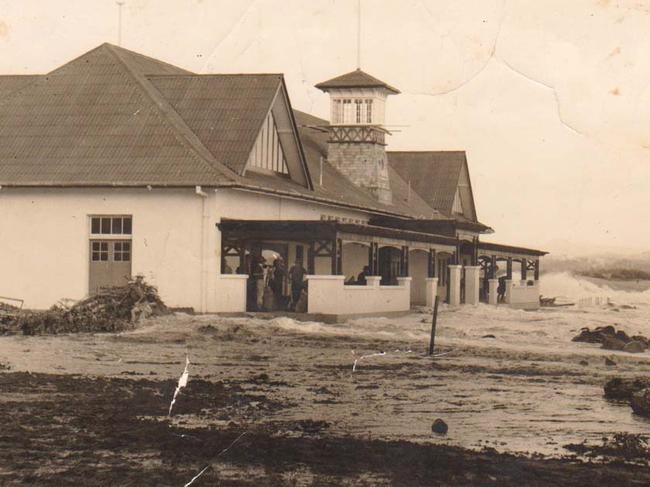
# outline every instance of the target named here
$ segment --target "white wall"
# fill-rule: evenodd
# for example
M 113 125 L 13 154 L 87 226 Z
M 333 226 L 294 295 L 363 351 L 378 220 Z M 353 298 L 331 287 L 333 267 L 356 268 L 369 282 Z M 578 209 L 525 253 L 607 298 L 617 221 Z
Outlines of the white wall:
M 194 188 L 171 189 L 121 188 L 4 188 L 0 189 L 0 295 L 25 299 L 25 308 L 46 309 L 62 298 L 81 299 L 88 294 L 89 268 L 89 214 L 124 214 L 133 216 L 132 275 L 143 274 L 148 281 L 158 286 L 163 299 L 170 306 L 191 307 L 198 311 L 220 311 L 224 307 L 218 278 L 221 254 L 221 240 L 216 225 L 222 217 L 242 219 L 308 219 L 319 220 L 322 214 L 361 219 L 368 219 L 364 213 L 329 206 L 234 190 L 205 190 L 206 198 L 195 194 Z M 236 284 L 229 281 L 227 285 L 230 293 Z
M 320 204 L 256 193 L 248 191 L 227 189 L 218 189 L 216 193 L 216 202 L 220 215 L 227 218 L 269 220 L 296 220 L 300 219 L 311 220 L 320 220 L 323 214 L 341 217 L 367 220 L 368 216 L 359 211 L 349 210 Z
M 216 300 L 214 304 L 214 308 L 222 312 L 240 312 L 246 310 L 247 290 L 246 284 L 248 276 L 231 274 L 232 275 L 221 275 L 217 277 L 217 292 L 215 296 Z
M 143 274 L 148 281 L 158 286 L 163 297 L 170 305 L 199 307 L 200 301 L 200 284 L 201 198 L 195 195 L 193 189 L 179 190 L 113 189 L 29 189 L 3 188 L 0 192 L 0 295 L 23 298 L 27 308 L 47 308 L 62 298 L 80 299 L 87 295 L 89 276 L 89 227 L 88 216 L 92 214 L 127 214 L 133 216 L 132 275 Z
M 538 309 L 540 305 L 539 300 L 540 292 L 539 281 L 534 281 L 534 285 L 530 286 L 527 285 L 527 281 L 515 280 L 511 281 L 507 281 L 505 302 L 514 308 L 531 310 L 532 309 Z
M 410 309 L 410 278 L 398 278 L 399 286 L 379 286 L 380 277 L 376 276 L 367 278 L 367 285 L 363 286 L 356 285 L 348 286 L 344 285 L 344 276 L 326 276 L 310 275 L 308 279 L 308 312 L 318 314 L 342 314 L 375 313 L 405 311 Z

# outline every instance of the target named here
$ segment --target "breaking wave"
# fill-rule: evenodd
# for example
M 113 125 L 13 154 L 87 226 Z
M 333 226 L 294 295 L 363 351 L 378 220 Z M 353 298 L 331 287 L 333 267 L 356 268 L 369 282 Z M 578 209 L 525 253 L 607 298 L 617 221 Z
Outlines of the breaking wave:
M 602 279 L 594 279 L 577 276 L 568 272 L 557 272 L 543 275 L 540 283 L 542 295 L 557 298 L 584 305 L 593 304 L 602 304 L 608 300 L 615 304 L 645 305 L 650 304 L 650 291 L 648 283 L 633 281 L 622 282 L 617 280 L 613 282 Z

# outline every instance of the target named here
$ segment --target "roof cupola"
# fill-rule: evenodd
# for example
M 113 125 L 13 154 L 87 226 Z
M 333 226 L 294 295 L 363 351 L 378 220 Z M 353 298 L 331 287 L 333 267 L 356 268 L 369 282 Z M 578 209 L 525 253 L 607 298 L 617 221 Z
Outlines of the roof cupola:
M 382 203 L 391 204 L 392 198 L 388 175 L 387 159 L 385 151 L 385 138 L 389 132 L 384 128 L 386 98 L 390 95 L 400 93 L 397 89 L 357 68 L 356 70 L 318 84 L 315 86 L 330 95 L 330 117 L 328 149 L 328 161 L 358 186 L 368 190 Z

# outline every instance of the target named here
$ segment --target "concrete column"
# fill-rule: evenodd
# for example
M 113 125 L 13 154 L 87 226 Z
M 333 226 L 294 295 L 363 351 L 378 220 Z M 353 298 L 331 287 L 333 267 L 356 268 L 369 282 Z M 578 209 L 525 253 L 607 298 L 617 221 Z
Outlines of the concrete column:
M 397 278 L 398 286 L 409 288 L 408 289 L 409 301 L 410 299 L 410 289 L 412 278 L 410 277 L 399 277 Z
M 426 293 L 426 307 L 433 307 L 437 293 L 438 279 L 434 277 L 425 279 Z
M 449 280 L 448 284 L 449 288 L 449 305 L 454 306 L 460 305 L 461 291 L 460 286 L 462 267 L 461 265 L 449 265 Z
M 513 279 L 508 279 L 504 282 L 506 282 L 505 303 L 507 304 L 511 304 L 512 290 Z
M 380 286 L 381 276 L 366 276 L 366 286 L 370 287 L 377 288 Z
M 480 266 L 465 266 L 465 303 L 475 306 L 479 304 L 479 286 L 480 270 Z
M 498 279 L 489 279 L 489 289 L 488 300 L 489 304 L 493 305 L 497 305 L 498 303 Z

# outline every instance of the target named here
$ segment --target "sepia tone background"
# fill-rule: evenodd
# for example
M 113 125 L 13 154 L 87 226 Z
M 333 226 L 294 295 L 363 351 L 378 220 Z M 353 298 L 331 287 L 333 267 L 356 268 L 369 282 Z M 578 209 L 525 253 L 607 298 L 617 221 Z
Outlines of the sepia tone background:
M 647 188 L 650 177 L 650 11 L 650 1 L 563 0 L 523 1 L 361 0 L 361 68 L 399 88 L 403 93 L 390 99 L 386 122 L 393 131 L 389 149 L 467 150 L 480 219 L 495 228 L 497 240 L 544 248 L 553 252 L 645 251 L 650 245 L 650 227 L 645 224 L 650 198 Z M 112 42 L 199 73 L 284 72 L 294 107 L 328 119 L 328 99 L 312 85 L 357 67 L 357 0 L 236 0 L 124 0 L 120 40 L 118 30 L 118 6 L 114 0 L 0 0 L 0 74 L 44 73 L 103 42 Z

